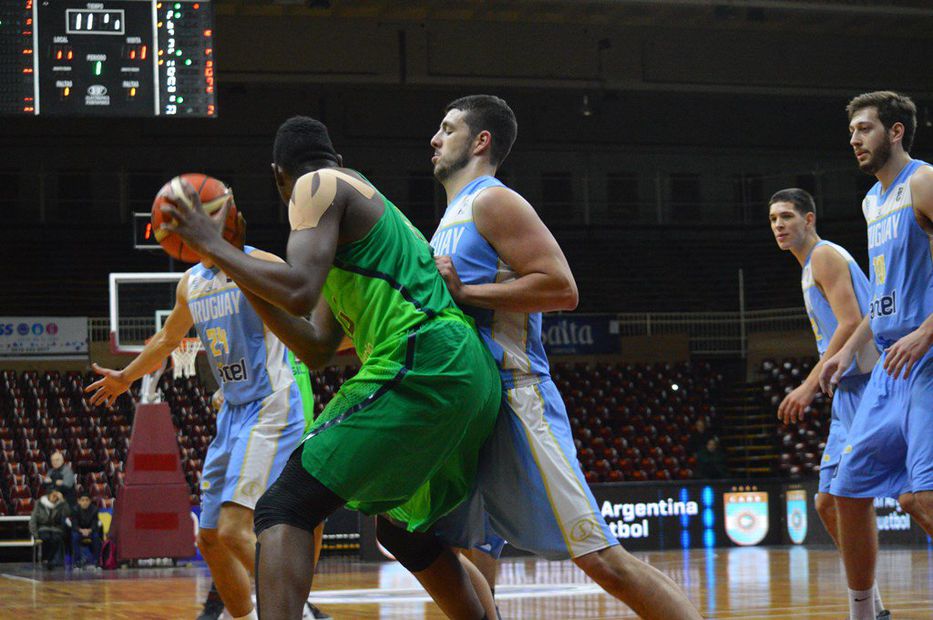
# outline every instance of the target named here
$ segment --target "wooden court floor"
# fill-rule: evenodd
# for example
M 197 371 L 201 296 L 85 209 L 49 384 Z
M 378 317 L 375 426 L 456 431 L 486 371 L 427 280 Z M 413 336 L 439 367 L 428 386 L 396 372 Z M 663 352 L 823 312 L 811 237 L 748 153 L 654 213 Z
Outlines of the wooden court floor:
M 637 553 L 681 583 L 706 618 L 753 619 L 813 618 L 842 620 L 848 616 L 839 556 L 831 548 L 744 548 Z M 25 564 L 0 564 L 0 619 L 195 619 L 209 585 L 210 576 L 202 565 L 177 568 L 127 569 L 93 574 L 44 571 Z M 511 559 L 500 562 L 497 595 L 503 619 L 617 619 L 637 617 L 625 606 L 604 594 L 569 563 Z M 429 620 L 443 617 L 411 577 L 396 564 L 363 562 L 325 557 L 314 585 L 312 600 L 336 619 L 382 619 Z M 933 619 L 933 548 L 882 548 L 878 568 L 878 579 L 885 603 L 895 620 Z

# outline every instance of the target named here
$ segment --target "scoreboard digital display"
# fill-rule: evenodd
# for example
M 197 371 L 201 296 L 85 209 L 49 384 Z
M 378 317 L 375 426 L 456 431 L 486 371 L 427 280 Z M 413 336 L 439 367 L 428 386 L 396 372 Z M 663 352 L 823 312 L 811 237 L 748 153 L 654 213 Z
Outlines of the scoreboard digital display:
M 65 0 L 1 0 L 0 5 L 0 114 L 145 117 L 150 116 L 212 117 L 217 115 L 214 78 L 212 9 L 210 0 L 189 1 L 115 0 L 96 2 Z

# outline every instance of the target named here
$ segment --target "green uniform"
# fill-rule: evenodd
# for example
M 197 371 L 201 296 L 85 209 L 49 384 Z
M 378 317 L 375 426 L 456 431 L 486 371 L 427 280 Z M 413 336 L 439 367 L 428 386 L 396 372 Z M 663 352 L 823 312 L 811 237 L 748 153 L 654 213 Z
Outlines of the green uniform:
M 364 362 L 358 374 L 346 381 L 312 426 L 303 444 L 302 463 L 308 472 L 354 508 L 368 514 L 385 513 L 406 524 L 409 530 L 424 530 L 466 498 L 474 482 L 479 448 L 492 431 L 501 401 L 501 386 L 496 365 L 468 318 L 455 305 L 436 268 L 428 242 L 385 197 L 385 212 L 363 239 L 339 246 L 322 293 Z
M 305 422 L 305 432 L 309 432 L 308 431 L 315 418 L 314 411 L 314 398 L 311 383 L 310 372 L 307 366 L 302 362 L 289 350 L 288 353 L 288 360 L 290 365 L 297 385 L 299 390 Z

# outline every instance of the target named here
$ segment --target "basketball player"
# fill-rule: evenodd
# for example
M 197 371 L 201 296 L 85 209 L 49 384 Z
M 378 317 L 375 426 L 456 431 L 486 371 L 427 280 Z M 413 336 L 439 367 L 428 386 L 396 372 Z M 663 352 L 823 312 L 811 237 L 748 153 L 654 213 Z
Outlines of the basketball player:
M 307 431 L 314 419 L 314 398 L 311 383 L 310 370 L 289 350 L 288 360 L 299 391 L 305 423 L 305 431 Z M 216 584 L 212 581 L 203 609 L 197 620 L 219 620 L 224 610 L 223 602 L 216 588 Z M 304 618 L 313 618 L 319 620 L 326 620 L 331 617 L 322 611 L 308 600 L 305 607 Z M 315 531 L 315 566 L 319 559 L 323 537 L 323 522 Z M 212 395 L 211 404 L 215 412 L 219 413 L 224 401 L 222 386 Z
M 278 475 L 300 440 L 305 426 L 302 403 L 283 342 L 270 332 L 227 274 L 217 268 L 207 259 L 185 272 L 176 289 L 176 304 L 161 330 L 146 345 L 143 351 L 121 371 L 92 366 L 103 377 L 86 388 L 94 405 L 111 403 L 136 380 L 164 361 L 194 325 L 210 359 L 210 365 L 218 384 L 222 387 L 224 400 L 217 418 L 217 432 L 207 451 L 202 473 L 200 527 L 197 541 L 228 613 L 235 618 L 257 618 L 251 598 L 250 576 L 254 573 L 253 511 L 259 498 Z M 243 249 L 254 260 L 271 263 L 282 260 L 270 254 L 248 246 Z
M 801 283 L 805 305 L 813 330 L 820 358 L 802 384 L 787 395 L 780 404 L 777 414 L 784 424 L 801 421 L 819 390 L 819 377 L 823 361 L 839 351 L 861 322 L 868 309 L 869 295 L 869 282 L 853 258 L 844 248 L 820 238 L 816 229 L 815 205 L 812 196 L 802 189 L 792 188 L 776 192 L 769 201 L 769 221 L 779 248 L 792 253 L 802 267 Z M 846 436 L 869 376 L 868 371 L 878 358 L 877 350 L 869 346 L 864 359 L 852 364 L 842 376 L 832 401 L 830 428 L 820 467 L 819 491 L 815 499 L 815 506 L 824 525 L 838 548 L 840 543 L 837 533 L 835 500 L 830 493 L 830 484 L 842 450 L 846 444 Z M 886 617 L 876 582 L 873 586 L 874 617 Z
M 933 386 L 933 255 L 930 248 L 933 231 L 933 167 L 909 156 L 916 126 L 916 107 L 908 97 L 887 90 L 859 95 L 848 104 L 850 142 L 861 170 L 878 178 L 861 205 L 868 225 L 868 244 L 871 267 L 870 312 L 840 351 L 824 364 L 820 381 L 828 391 L 837 386 L 858 349 L 873 336 L 882 353 L 873 370 L 854 419 L 831 488 L 837 504 L 839 536 L 850 590 L 850 617 L 854 620 L 872 618 L 871 590 L 874 572 L 875 538 L 866 534 L 875 528 L 872 498 L 905 488 L 913 494 L 902 497 L 900 501 L 929 534 L 933 534 Z
M 512 147 L 517 131 L 515 116 L 505 101 L 495 96 L 477 95 L 458 99 L 447 106 L 440 128 L 432 139 L 434 174 L 447 191 L 448 207 L 432 240 L 436 263 L 456 302 L 475 320 L 484 341 L 498 363 L 504 391 L 502 408 L 493 435 L 481 452 L 480 493 L 443 523 L 444 530 L 458 546 L 469 548 L 472 542 L 463 531 L 482 532 L 485 526 L 481 508 L 484 503 L 493 530 L 515 546 L 551 560 L 571 558 L 589 577 L 644 618 L 669 620 L 701 617 L 681 589 L 667 576 L 623 550 L 604 521 L 579 466 L 565 406 L 551 378 L 541 338 L 541 311 L 571 310 L 578 304 L 575 281 L 559 245 L 528 202 L 493 177 Z M 500 543 L 499 537 L 486 535 L 487 542 Z
M 485 585 L 480 574 L 468 574 L 460 560 L 428 530 L 436 520 L 462 502 L 473 485 L 479 448 L 493 429 L 502 392 L 495 365 L 469 321 L 456 306 L 435 267 L 429 245 L 398 209 L 358 173 L 343 167 L 322 122 L 297 116 L 279 127 L 274 146 L 274 174 L 283 201 L 288 204 L 291 227 L 287 264 L 260 261 L 224 243 L 215 224 L 202 211 L 197 194 L 189 185 L 164 212 L 178 221 L 169 227 L 201 254 L 211 259 L 253 297 L 265 321 L 301 359 L 314 368 L 331 357 L 345 331 L 363 362 L 358 374 L 344 384 L 313 425 L 279 477 L 257 504 L 255 523 L 257 535 L 257 597 L 262 620 L 297 619 L 312 582 L 313 530 L 325 517 L 344 504 L 369 514 L 381 513 L 377 527 L 379 540 L 419 579 L 449 617 L 474 620 L 487 617 L 491 602 L 483 603 L 469 580 Z M 315 309 L 310 322 L 298 318 Z

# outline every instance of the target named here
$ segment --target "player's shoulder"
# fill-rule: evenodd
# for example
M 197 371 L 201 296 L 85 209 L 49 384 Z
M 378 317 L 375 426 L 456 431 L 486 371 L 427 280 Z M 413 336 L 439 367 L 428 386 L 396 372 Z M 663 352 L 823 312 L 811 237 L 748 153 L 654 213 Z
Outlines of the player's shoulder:
M 818 278 L 818 272 L 845 267 L 847 267 L 849 254 L 842 247 L 830 242 L 822 243 L 815 247 L 811 255 L 811 264 L 814 272 L 814 276 Z
M 534 211 L 532 205 L 523 197 L 519 193 L 504 185 L 492 185 L 481 190 L 474 199 L 473 204 L 474 215 L 478 212 L 493 212 L 500 214 L 516 210 L 529 210 Z
M 919 189 L 925 190 L 927 192 L 933 192 L 933 165 L 922 161 L 921 164 L 914 172 L 911 176 L 909 181 L 912 191 Z

